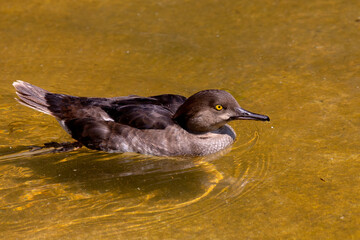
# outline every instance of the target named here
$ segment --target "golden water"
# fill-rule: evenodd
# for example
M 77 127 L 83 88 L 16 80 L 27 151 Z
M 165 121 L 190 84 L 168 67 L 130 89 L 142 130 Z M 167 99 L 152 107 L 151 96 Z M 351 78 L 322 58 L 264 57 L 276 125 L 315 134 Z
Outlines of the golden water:
M 0 238 L 15 239 L 360 239 L 360 227 L 360 2 L 323 0 L 305 1 L 112 1 L 108 0 L 80 1 L 16 1 L 0 1 Z M 127 154 L 110 154 L 83 149 L 65 153 L 50 153 L 51 149 L 29 151 L 30 147 L 52 141 L 63 142 L 71 140 L 53 118 L 16 104 L 12 82 L 18 79 L 24 80 L 54 92 L 85 96 L 122 96 L 132 94 L 147 96 L 164 93 L 173 93 L 188 96 L 197 91 L 210 88 L 226 89 L 234 95 L 245 109 L 269 115 L 271 119 L 269 123 L 245 121 L 231 124 L 239 136 L 230 150 L 213 156 L 197 158 L 166 158 Z

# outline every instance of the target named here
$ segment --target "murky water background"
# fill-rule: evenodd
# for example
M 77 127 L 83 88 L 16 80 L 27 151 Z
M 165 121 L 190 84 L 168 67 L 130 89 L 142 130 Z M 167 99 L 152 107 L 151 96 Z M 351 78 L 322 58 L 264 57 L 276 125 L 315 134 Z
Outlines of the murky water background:
M 291 239 L 360 239 L 360 96 L 360 1 L 350 1 L 220 1 L 31 1 L 0 1 L 0 237 L 8 239 Z M 14 100 L 15 94 L 11 83 L 19 78 L 54 92 L 85 96 L 118 96 L 136 94 L 145 96 L 166 93 L 173 93 L 188 96 L 201 89 L 216 88 L 229 90 L 245 109 L 269 115 L 271 123 L 243 121 L 231 124 L 238 133 L 238 140 L 230 150 L 213 156 L 198 158 L 165 158 L 128 154 L 108 154 L 84 149 L 66 153 L 50 153 L 51 149 L 29 152 L 29 147 L 52 141 L 62 142 L 71 140 L 53 118 L 21 106 Z

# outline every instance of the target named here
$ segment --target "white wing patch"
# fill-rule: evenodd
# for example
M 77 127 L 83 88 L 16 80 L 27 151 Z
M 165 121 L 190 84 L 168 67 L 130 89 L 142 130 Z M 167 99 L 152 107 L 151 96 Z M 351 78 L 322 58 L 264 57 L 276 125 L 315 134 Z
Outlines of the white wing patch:
M 114 118 L 113 120 L 106 112 L 102 112 L 101 111 L 100 116 L 104 121 L 110 121 L 114 122 Z

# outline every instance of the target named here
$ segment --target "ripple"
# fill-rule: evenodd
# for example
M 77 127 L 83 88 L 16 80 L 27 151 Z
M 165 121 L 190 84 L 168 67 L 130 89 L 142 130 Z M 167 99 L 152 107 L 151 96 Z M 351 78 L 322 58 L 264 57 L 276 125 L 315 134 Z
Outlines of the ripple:
M 70 152 L 52 154 L 50 149 L 43 149 L 30 152 L 26 147 L 20 147 L 13 149 L 0 157 L 0 170 L 3 176 L 9 176 L 1 185 L 5 197 L 0 206 L 0 210 L 7 212 L 7 224 L 13 227 L 20 226 L 18 222 L 11 220 L 15 218 L 14 211 L 23 216 L 24 225 L 36 223 L 37 229 L 33 236 L 56 233 L 65 235 L 80 228 L 87 228 L 92 229 L 100 225 L 105 224 L 113 230 L 97 230 L 107 235 L 160 228 L 169 224 L 182 222 L 187 219 L 206 214 L 212 211 L 221 210 L 224 206 L 244 198 L 261 185 L 269 170 L 270 158 L 264 154 L 259 154 L 259 149 L 254 150 L 259 137 L 256 131 L 254 135 L 248 142 L 242 144 L 236 143 L 230 152 L 226 151 L 206 157 L 188 158 L 154 157 L 135 154 L 116 154 L 100 153 L 86 149 Z M 55 215 L 53 211 L 44 211 L 44 209 L 57 209 Z M 2 148 L 1 153 L 7 152 Z M 13 193 L 17 197 L 10 197 Z

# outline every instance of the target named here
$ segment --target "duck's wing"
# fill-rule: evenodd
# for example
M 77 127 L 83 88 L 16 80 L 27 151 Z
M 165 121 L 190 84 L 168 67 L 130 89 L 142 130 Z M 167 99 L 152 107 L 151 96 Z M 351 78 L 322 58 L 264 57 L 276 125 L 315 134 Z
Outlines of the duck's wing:
M 167 96 L 143 97 L 128 97 L 106 98 L 87 98 L 56 94 L 49 93 L 45 96 L 52 116 L 53 115 L 59 119 L 65 120 L 74 119 L 91 119 L 101 121 L 110 121 L 140 129 L 164 129 L 166 126 L 174 124 L 172 117 L 175 113 L 177 109 L 181 104 L 181 98 L 175 95 Z
M 135 128 L 142 129 L 162 129 L 166 128 L 166 126 L 174 124 L 172 119 L 173 113 L 167 109 L 161 106 L 157 105 L 127 105 L 123 106 L 113 106 L 109 107 L 104 105 L 102 108 L 115 122 L 130 126 Z
M 77 140 L 89 148 L 94 149 L 108 151 L 120 150 L 116 147 L 110 147 L 114 145 L 113 141 L 114 136 L 131 136 L 140 129 L 164 129 L 169 126 L 175 124 L 172 118 L 174 112 L 177 108 L 176 104 L 179 104 L 182 97 L 164 96 L 157 96 L 154 98 L 141 98 L 139 97 L 128 99 L 67 99 L 73 101 L 77 101 L 77 106 L 82 106 L 83 112 L 80 118 L 69 118 L 61 122 L 65 129 L 67 129 L 73 138 Z M 74 104 L 69 108 L 69 110 L 74 112 Z M 127 150 L 125 146 L 121 151 L 136 151 L 134 150 Z
M 115 122 L 116 122 L 133 127 L 140 129 L 162 129 L 166 128 L 166 126 L 174 124 L 172 117 L 176 111 L 179 107 L 186 99 L 185 97 L 178 95 L 166 94 L 164 95 L 160 95 L 149 97 L 141 97 L 125 99 L 115 100 L 110 103 L 112 104 L 100 106 Z

